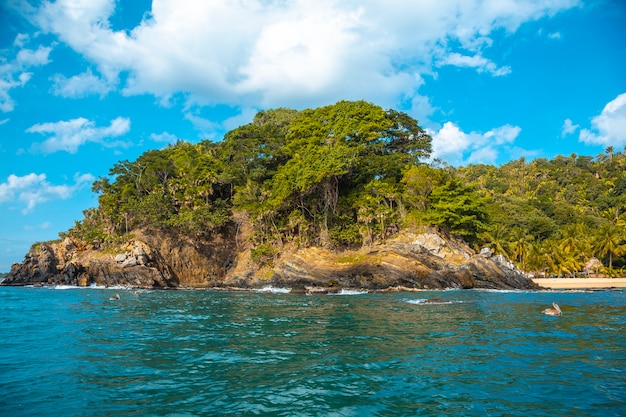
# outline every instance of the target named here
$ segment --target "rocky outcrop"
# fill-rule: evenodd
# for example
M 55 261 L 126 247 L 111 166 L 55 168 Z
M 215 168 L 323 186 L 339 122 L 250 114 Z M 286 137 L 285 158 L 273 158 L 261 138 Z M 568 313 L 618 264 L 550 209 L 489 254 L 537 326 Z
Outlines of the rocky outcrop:
M 270 280 L 273 285 L 297 288 L 317 287 L 340 288 L 361 288 L 379 290 L 397 287 L 409 289 L 479 288 L 492 289 L 534 289 L 538 288 L 534 283 L 513 267 L 505 266 L 499 263 L 497 258 L 488 253 L 477 254 L 462 242 L 431 230 L 421 234 L 403 233 L 392 240 L 369 249 L 354 252 L 337 254 L 320 248 L 311 248 L 284 256 L 278 263 Z
M 170 269 L 160 256 L 149 249 L 145 243 L 136 240 L 130 241 L 120 247 L 120 253 L 114 255 L 101 252 L 88 247 L 83 243 L 67 238 L 62 241 L 51 243 L 41 243 L 33 246 L 21 264 L 15 264 L 1 285 L 62 285 L 85 286 L 92 284 L 107 286 L 114 286 L 118 285 L 149 288 L 160 287 L 176 287 L 178 283 Z
M 343 288 L 382 290 L 391 288 L 414 289 L 471 288 L 506 289 L 538 289 L 536 285 L 504 258 L 495 257 L 487 249 L 478 254 L 462 242 L 432 229 L 415 232 L 403 231 L 392 239 L 374 246 L 351 251 L 335 251 L 319 247 L 300 249 L 283 248 L 279 257 L 264 265 L 258 265 L 252 262 L 247 240 L 240 235 L 248 227 L 240 224 L 224 231 L 209 242 L 199 243 L 184 237 L 144 231 L 135 231 L 133 239 L 126 242 L 111 254 L 89 248 L 83 243 L 68 238 L 59 242 L 34 245 L 21 264 L 15 264 L 2 285 L 87 285 L 94 284 L 106 286 L 117 285 L 148 288 L 210 288 L 214 287 L 249 288 L 269 285 L 293 288 L 297 291 L 308 291 L 312 289 L 333 291 Z

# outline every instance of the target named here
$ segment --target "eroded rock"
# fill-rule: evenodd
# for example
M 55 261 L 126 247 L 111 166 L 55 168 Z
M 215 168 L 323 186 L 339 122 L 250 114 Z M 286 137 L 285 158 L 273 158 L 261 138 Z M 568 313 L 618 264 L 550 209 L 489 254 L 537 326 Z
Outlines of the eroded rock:
M 338 289 L 349 288 L 380 290 L 391 288 L 426 289 L 461 288 L 532 289 L 539 288 L 504 258 L 494 257 L 485 251 L 477 254 L 464 243 L 432 229 L 419 233 L 405 231 L 383 243 L 356 251 L 341 252 L 319 247 L 296 249 L 286 248 L 271 264 L 257 265 L 251 261 L 249 247 L 240 243 L 245 241 L 233 228 L 215 236 L 213 240 L 202 244 L 177 236 L 137 231 L 135 238 L 120 246 L 120 252 L 114 255 L 88 248 L 86 244 L 65 240 L 61 242 L 35 245 L 20 264 L 15 264 L 2 285 L 22 285 L 38 283 L 77 285 L 97 284 L 107 286 L 115 285 L 168 288 L 183 286 L 196 288 L 219 287 L 251 288 L 272 285 L 302 290 L 313 287 Z

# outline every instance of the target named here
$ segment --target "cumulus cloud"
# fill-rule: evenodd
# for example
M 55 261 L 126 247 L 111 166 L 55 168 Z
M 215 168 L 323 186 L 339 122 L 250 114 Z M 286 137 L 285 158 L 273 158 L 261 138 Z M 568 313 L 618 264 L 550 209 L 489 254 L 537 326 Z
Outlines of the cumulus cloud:
M 507 124 L 503 126 L 493 129 L 487 132 L 483 135 L 491 144 L 500 145 L 509 143 L 513 143 L 521 131 L 521 128 L 517 126 L 512 126 Z
M 494 31 L 514 32 L 522 23 L 550 16 L 579 4 L 582 0 L 512 0 L 504 2 L 473 0 L 445 0 L 434 2 L 407 2 L 400 0 L 368 0 L 360 2 L 328 0 L 317 1 L 250 0 L 243 2 L 229 2 L 221 0 L 154 0 L 150 11 L 136 28 L 115 31 L 109 22 L 118 3 L 113 0 L 59 0 L 42 2 L 30 19 L 43 30 L 54 34 L 94 65 L 107 86 L 121 81 L 125 95 L 152 94 L 166 104 L 173 95 L 183 94 L 189 106 L 219 103 L 236 106 L 312 106 L 342 99 L 366 99 L 389 107 L 416 94 L 421 82 L 420 74 L 432 73 L 432 66 L 453 65 L 497 76 L 506 76 L 512 69 L 487 58 Z M 80 82 L 95 82 L 94 78 L 84 75 L 76 79 L 59 79 L 59 92 L 94 91 L 95 86 L 79 90 Z
M 94 122 L 82 117 L 65 121 L 37 124 L 30 127 L 25 131 L 31 133 L 38 133 L 49 137 L 43 142 L 34 144 L 30 151 L 48 154 L 60 151 L 64 151 L 72 154 L 77 152 L 79 147 L 89 142 L 98 143 L 106 147 L 127 146 L 129 144 L 119 141 L 109 141 L 110 138 L 121 136 L 129 132 L 130 128 L 130 119 L 121 117 L 112 120 L 109 126 L 103 127 L 96 127 Z
M 580 126 L 576 124 L 573 123 L 571 119 L 567 118 L 563 123 L 561 136 L 564 137 L 575 132 Z
M 53 200 L 64 200 L 69 198 L 76 192 L 92 183 L 96 179 L 90 174 L 75 174 L 73 184 L 54 185 L 48 182 L 45 174 L 39 174 L 31 173 L 23 176 L 18 176 L 13 174 L 9 175 L 6 181 L 0 184 L 0 204 L 18 202 L 25 206 L 22 210 L 23 215 L 29 213 L 38 205 L 45 202 Z
M 579 136 L 579 140 L 584 143 L 590 145 L 596 145 L 621 147 L 626 145 L 626 93 L 622 93 L 613 100 L 606 104 L 600 115 L 594 117 L 591 121 L 592 129 L 581 129 Z
M 432 142 L 433 151 L 431 157 L 434 159 L 443 159 L 452 165 L 458 165 L 472 163 L 476 163 L 495 164 L 501 150 L 511 146 L 521 131 L 521 128 L 517 126 L 506 125 L 496 128 L 484 133 L 476 132 L 465 133 L 455 124 L 451 122 L 446 122 L 440 130 L 429 133 L 433 139 Z

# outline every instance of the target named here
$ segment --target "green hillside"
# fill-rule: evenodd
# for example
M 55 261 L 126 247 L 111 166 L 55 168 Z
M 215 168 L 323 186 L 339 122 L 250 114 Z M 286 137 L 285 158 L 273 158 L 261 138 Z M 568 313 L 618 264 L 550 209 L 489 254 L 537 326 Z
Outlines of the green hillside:
M 221 142 L 204 141 L 196 144 L 181 141 L 164 149 L 146 152 L 134 161 L 120 161 L 111 168 L 110 175 L 94 182 L 93 190 L 99 194 L 99 207 L 84 211 L 84 217 L 64 235 L 80 238 L 102 249 L 123 240 L 135 229 L 160 229 L 199 242 L 208 241 L 243 214 L 251 219 L 254 228 L 252 257 L 259 263 L 268 262 L 287 244 L 295 246 L 358 247 L 384 240 L 405 227 L 432 225 L 444 228 L 479 249 L 488 246 L 518 263 L 522 269 L 557 274 L 574 274 L 595 256 L 604 263 L 604 273 L 617 274 L 625 262 L 624 235 L 626 196 L 626 155 L 609 149 L 596 157 L 571 156 L 527 162 L 523 159 L 500 166 L 472 165 L 460 168 L 426 163 L 431 151 L 431 139 L 413 118 L 402 112 L 386 110 L 369 103 L 344 101 L 328 106 L 300 111 L 282 108 L 259 112 L 251 123 L 229 131 Z

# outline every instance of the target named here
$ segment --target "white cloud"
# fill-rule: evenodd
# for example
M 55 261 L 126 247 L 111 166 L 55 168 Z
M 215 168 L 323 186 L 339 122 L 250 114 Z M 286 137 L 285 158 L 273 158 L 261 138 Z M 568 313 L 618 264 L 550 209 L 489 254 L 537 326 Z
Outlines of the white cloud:
M 503 126 L 493 129 L 482 135 L 492 143 L 498 145 L 513 143 L 521 131 L 521 128 L 517 126 L 512 126 L 507 124 Z
M 579 141 L 589 145 L 595 145 L 620 147 L 626 145 L 626 93 L 622 93 L 613 100 L 606 104 L 600 115 L 594 117 L 591 121 L 592 129 L 581 129 L 579 136 Z
M 0 204 L 7 203 L 20 203 L 25 206 L 22 211 L 23 215 L 29 213 L 39 204 L 52 200 L 62 200 L 70 198 L 77 191 L 92 183 L 96 179 L 90 174 L 81 174 L 77 173 L 74 177 L 74 184 L 54 185 L 48 182 L 45 174 L 39 174 L 31 173 L 24 176 L 18 176 L 13 174 L 9 175 L 6 182 L 0 184 Z
M 575 132 L 579 127 L 579 125 L 573 123 L 571 119 L 567 118 L 563 123 L 561 136 L 564 137 Z
M 228 117 L 218 122 L 209 114 L 201 115 L 200 109 L 190 109 L 184 113 L 184 118 L 192 123 L 195 129 L 201 132 L 201 139 L 220 140 L 220 138 L 213 133 L 217 131 L 228 131 L 251 122 L 260 109 L 257 108 L 249 107 L 241 108 L 238 113 L 233 116 Z
M 64 151 L 70 153 L 76 153 L 81 145 L 90 142 L 98 143 L 104 146 L 110 147 L 121 146 L 128 146 L 128 144 L 119 141 L 109 142 L 109 138 L 121 136 L 129 132 L 130 128 L 130 119 L 119 117 L 111 121 L 110 125 L 106 127 L 96 127 L 94 122 L 84 118 L 79 118 L 58 122 L 37 124 L 30 127 L 25 131 L 31 133 L 38 133 L 51 136 L 43 142 L 34 144 L 31 151 L 47 154 L 59 151 Z
M 440 130 L 436 132 L 429 132 L 432 138 L 433 151 L 431 156 L 434 158 L 441 158 L 447 156 L 455 155 L 454 159 L 458 159 L 471 144 L 471 139 L 469 135 L 461 131 L 458 126 L 451 122 L 446 122 Z
M 422 126 L 429 126 L 434 124 L 430 119 L 430 116 L 438 109 L 432 105 L 428 97 L 417 94 L 415 94 L 411 99 L 410 107 L 407 112 L 415 117 L 418 122 Z
M 421 82 L 420 75 L 430 73 L 433 65 L 454 65 L 498 76 L 509 74 L 512 69 L 487 58 L 493 32 L 502 29 L 511 33 L 525 22 L 552 15 L 580 4 L 581 0 L 510 0 L 506 1 L 452 0 L 409 2 L 401 0 L 369 0 L 360 2 L 331 0 L 310 1 L 254 0 L 231 2 L 220 0 L 153 0 L 151 11 L 138 26 L 128 31 L 113 31 L 109 22 L 117 3 L 113 0 L 59 0 L 55 2 L 46 1 L 37 9 L 32 21 L 45 31 L 53 33 L 92 63 L 108 86 L 124 80 L 123 90 L 127 95 L 152 94 L 167 104 L 173 95 L 183 94 L 189 106 L 220 103 L 235 106 L 315 106 L 343 99 L 365 99 L 388 107 L 416 94 Z M 84 76 L 80 81 L 93 80 Z
M 209 119 L 201 116 L 196 112 L 190 111 L 184 112 L 184 118 L 192 123 L 195 129 L 204 132 L 214 132 L 218 130 L 222 127 L 219 123 Z M 219 139 L 210 134 L 207 139 Z
M 86 72 L 67 78 L 59 73 L 53 77 L 54 83 L 53 90 L 54 94 L 64 97 L 68 97 L 77 98 L 84 97 L 90 94 L 96 94 L 103 97 L 115 87 L 111 83 L 106 80 L 104 80 L 93 74 L 91 70 L 87 70 Z
M 252 122 L 254 116 L 258 113 L 259 109 L 250 107 L 241 110 L 241 112 L 237 115 L 227 118 L 223 120 L 222 125 L 223 129 L 227 131 L 231 130 L 248 123 Z
M 431 157 L 445 160 L 452 165 L 459 165 L 471 163 L 477 163 L 494 164 L 502 151 L 509 152 L 513 143 L 521 131 L 521 128 L 517 126 L 506 125 L 496 128 L 484 133 L 475 132 L 465 133 L 458 126 L 451 122 L 446 122 L 440 130 L 435 132 L 429 132 L 432 138 L 432 143 L 433 151 Z
M 479 72 L 486 72 L 490 73 L 494 76 L 503 76 L 511 73 L 511 68 L 507 66 L 498 68 L 495 63 L 481 56 L 477 55 L 470 56 L 457 53 L 448 53 L 440 62 L 441 65 L 451 65 L 461 67 L 467 67 L 474 68 Z
M 49 56 L 51 49 L 50 47 L 43 47 L 41 46 L 36 50 L 23 49 L 18 52 L 16 57 L 15 62 L 19 67 L 31 67 L 44 65 L 50 62 Z
M 32 73 L 27 70 L 50 63 L 49 56 L 51 51 L 50 47 L 39 46 L 37 49 L 30 49 L 24 48 L 25 43 L 30 39 L 25 35 L 18 35 L 15 40 L 12 48 L 8 49 L 8 53 L 13 53 L 17 49 L 15 56 L 11 59 L 4 58 L 0 55 L 0 111 L 5 112 L 9 112 L 14 109 L 15 103 L 10 94 L 10 90 L 23 86 L 31 79 Z
M 149 138 L 156 142 L 170 143 L 174 143 L 178 140 L 177 136 L 171 134 L 167 132 L 163 132 L 159 134 L 152 133 Z
M 471 153 L 468 157 L 465 163 L 470 164 L 494 164 L 498 156 L 498 151 L 492 147 L 486 146 L 487 147 L 480 148 Z

